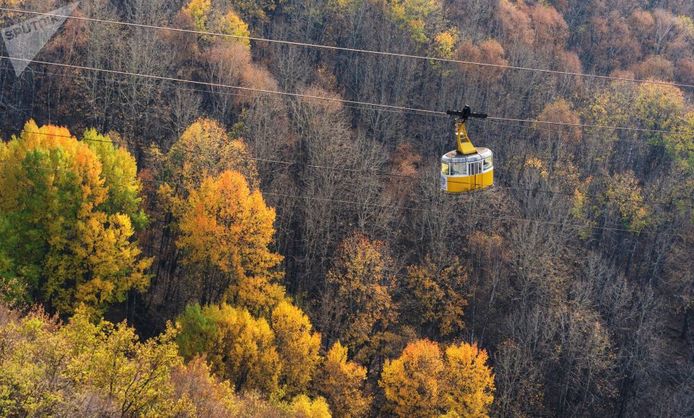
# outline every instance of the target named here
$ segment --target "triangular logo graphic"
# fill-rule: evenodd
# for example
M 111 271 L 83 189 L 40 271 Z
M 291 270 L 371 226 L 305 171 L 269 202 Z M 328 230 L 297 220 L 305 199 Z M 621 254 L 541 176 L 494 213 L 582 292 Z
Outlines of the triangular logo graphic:
M 38 16 L 12 26 L 8 27 L 2 29 L 2 37 L 5 43 L 8 55 L 18 78 L 29 64 L 53 36 L 79 5 L 79 1 L 53 11 L 48 14 Z

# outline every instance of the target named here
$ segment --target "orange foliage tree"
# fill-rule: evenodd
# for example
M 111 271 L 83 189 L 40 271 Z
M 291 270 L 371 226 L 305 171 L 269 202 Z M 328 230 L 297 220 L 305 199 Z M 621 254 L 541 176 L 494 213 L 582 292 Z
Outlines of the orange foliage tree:
M 257 312 L 270 309 L 283 297 L 283 290 L 273 281 L 282 277 L 276 268 L 283 258 L 267 248 L 273 240 L 275 211 L 266 205 L 259 190 L 251 191 L 244 176 L 235 171 L 226 171 L 216 177 L 209 177 L 203 180 L 199 188 L 191 190 L 187 200 L 178 205 L 176 213 L 180 232 L 177 242 L 178 247 L 184 250 L 184 263 L 197 266 L 200 276 L 203 303 L 218 301 L 227 292 L 229 300 Z
M 258 182 L 256 168 L 242 139 L 233 139 L 219 123 L 210 119 L 202 118 L 190 125 L 165 155 L 156 146 L 150 149 L 149 162 L 152 169 L 144 174 L 160 183 L 157 189 L 150 189 L 148 194 L 149 212 L 159 228 L 151 228 L 143 235 L 158 255 L 154 270 L 157 274 L 152 295 L 161 304 L 176 310 L 192 298 L 205 302 L 225 296 L 231 285 L 235 286 L 233 296 L 247 301 L 253 299 L 245 305 L 255 312 L 258 305 L 269 314 L 273 305 L 283 298 L 285 290 L 271 281 L 281 278 L 279 273 L 264 272 L 264 266 L 271 270 L 280 260 L 265 247 L 272 241 L 274 211 L 266 207 L 257 188 Z M 247 238 L 248 242 L 235 241 Z M 258 275 L 258 271 L 269 274 Z
M 363 392 L 367 372 L 365 368 L 347 358 L 348 350 L 337 341 L 328 351 L 322 365 L 321 370 L 315 385 L 319 393 L 326 398 L 335 416 L 348 418 L 365 416 L 370 406 L 372 399 Z
M 393 275 L 389 272 L 391 260 L 385 253 L 384 243 L 370 240 L 362 234 L 354 234 L 342 242 L 338 250 L 337 259 L 333 267 L 328 273 L 326 278 L 329 288 L 324 297 L 322 319 L 324 332 L 329 332 L 328 341 L 334 341 L 338 339 L 346 342 L 346 345 L 357 353 L 371 343 L 374 335 L 385 331 L 396 319 L 396 309 L 391 297 L 394 288 Z
M 468 303 L 466 286 L 468 279 L 467 273 L 456 258 L 449 265 L 439 267 L 429 260 L 420 266 L 409 266 L 403 282 L 402 313 L 410 324 L 418 328 L 423 335 L 442 336 L 459 335 L 464 328 L 463 316 L 464 310 Z

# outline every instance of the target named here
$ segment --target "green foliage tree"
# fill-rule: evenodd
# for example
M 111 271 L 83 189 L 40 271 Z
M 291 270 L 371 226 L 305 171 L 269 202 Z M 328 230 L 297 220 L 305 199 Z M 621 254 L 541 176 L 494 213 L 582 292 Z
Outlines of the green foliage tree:
M 141 183 L 137 176 L 137 167 L 135 159 L 125 148 L 117 146 L 113 143 L 110 137 L 99 134 L 95 129 L 87 129 L 83 135 L 82 139 L 97 156 L 101 164 L 101 169 L 104 185 L 108 190 L 108 198 L 102 205 L 100 209 L 108 213 L 122 213 L 129 216 L 136 230 L 140 230 L 146 226 L 147 218 L 141 206 L 142 201 L 141 194 Z

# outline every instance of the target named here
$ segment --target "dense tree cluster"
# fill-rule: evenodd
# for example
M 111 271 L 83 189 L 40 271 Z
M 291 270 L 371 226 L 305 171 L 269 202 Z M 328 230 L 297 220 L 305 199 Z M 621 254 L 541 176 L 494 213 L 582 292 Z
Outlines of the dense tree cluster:
M 179 32 L 70 19 L 37 57 L 44 61 L 193 80 L 203 85 L 34 63 L 17 79 L 7 60 L 0 62 L 0 393 L 0 416 L 216 416 L 272 417 L 694 416 L 694 232 L 694 95 L 694 6 L 689 0 L 552 1 L 506 0 L 173 0 L 82 0 L 77 16 L 187 29 Z M 473 141 L 495 151 L 496 188 L 455 198 L 438 192 L 438 158 L 452 147 L 449 122 L 435 116 L 360 107 L 343 99 L 438 110 L 470 105 L 493 115 L 550 123 L 475 122 L 470 128 Z M 251 36 L 480 62 L 488 66 L 319 49 L 249 40 Z M 0 0 L 2 6 L 46 11 L 65 5 L 64 0 Z M 613 76 L 607 79 L 509 69 L 506 65 Z M 0 12 L 12 24 L 26 18 L 21 12 Z M 271 94 L 267 91 L 298 93 L 304 97 Z
M 40 311 L 32 312 L 21 319 L 3 308 L 0 314 L 0 335 L 3 341 L 0 362 L 3 372 L 0 378 L 0 410 L 4 416 L 127 416 L 198 417 L 262 416 L 285 417 L 330 417 L 329 407 L 323 398 L 312 400 L 304 395 L 294 398 L 291 402 L 271 403 L 253 394 L 238 394 L 229 383 L 214 376 L 206 362 L 198 356 L 185 364 L 175 340 L 177 332 L 172 326 L 156 338 L 141 341 L 133 328 L 124 323 L 115 324 L 102 320 L 95 323 L 85 311 L 79 309 L 69 322 L 62 325 L 55 319 Z

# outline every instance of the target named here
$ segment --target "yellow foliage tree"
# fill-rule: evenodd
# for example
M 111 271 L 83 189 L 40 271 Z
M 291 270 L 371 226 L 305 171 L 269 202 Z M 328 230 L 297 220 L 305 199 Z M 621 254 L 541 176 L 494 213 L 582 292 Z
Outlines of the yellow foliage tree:
M 276 399 L 288 399 L 307 392 L 319 363 L 320 335 L 313 332 L 309 319 L 300 309 L 283 300 L 272 312 L 270 324 L 263 318 L 255 318 L 245 309 L 231 307 L 227 304 L 206 306 L 189 305 L 177 321 L 180 332 L 177 339 L 181 353 L 187 360 L 203 354 L 215 372 L 229 380 L 240 390 L 257 390 Z
M 479 350 L 477 346 L 464 343 L 447 347 L 444 359 L 438 344 L 427 340 L 417 340 L 407 345 L 401 356 L 394 360 L 385 362 L 379 385 L 383 388 L 386 400 L 385 410 L 400 417 L 433 417 L 445 414 L 445 416 L 486 417 L 493 400 L 494 378 L 491 370 L 486 364 L 488 358 L 485 350 Z
M 192 0 L 180 11 L 185 15 L 189 16 L 196 30 L 201 31 L 227 34 L 232 37 L 222 40 L 240 43 L 250 49 L 250 33 L 248 25 L 234 10 L 223 8 L 212 7 L 212 0 Z M 209 42 L 215 40 L 219 41 L 219 39 L 211 35 L 202 35 L 201 38 Z
M 246 416 L 291 417 L 330 417 L 327 403 L 321 398 L 310 399 L 303 395 L 288 403 L 265 401 L 256 392 L 240 395 L 236 394 L 228 381 L 222 381 L 211 373 L 210 368 L 201 357 L 193 357 L 189 364 L 184 364 L 174 340 L 178 331 L 171 326 L 162 334 L 143 342 L 139 340 L 134 330 L 124 323 L 114 324 L 105 321 L 91 322 L 92 315 L 81 307 L 66 325 L 40 312 L 32 312 L 23 318 L 0 306 L 0 417 L 29 416 L 105 416 L 142 417 L 185 417 L 216 418 Z M 265 352 L 264 347 L 257 347 L 259 355 Z M 236 352 L 229 352 L 228 356 L 236 356 Z
M 261 275 L 250 277 L 246 277 L 239 281 L 231 284 L 227 296 L 227 300 L 235 305 L 244 307 L 257 316 L 269 318 L 273 309 L 280 303 L 286 299 L 286 292 L 284 286 L 278 283 L 274 282 L 274 277 L 281 277 L 274 274 L 268 275 Z
M 644 83 L 639 85 L 633 105 L 632 110 L 639 119 L 643 127 L 650 129 L 670 130 L 676 127 L 679 117 L 685 113 L 685 101 L 683 92 L 678 87 L 662 84 Z M 650 134 L 653 140 L 662 138 L 660 134 Z
M 600 151 L 604 156 L 600 162 L 605 162 L 609 156 L 605 146 L 623 137 L 635 144 L 639 144 L 643 154 L 640 158 L 647 159 L 651 158 L 647 145 L 658 147 L 663 146 L 667 148 L 670 136 L 663 131 L 678 131 L 682 129 L 686 118 L 687 110 L 683 92 L 675 86 L 650 83 L 642 83 L 637 86 L 614 82 L 608 90 L 599 95 L 589 107 L 586 116 L 589 123 L 617 126 L 634 126 L 639 128 L 655 130 L 652 132 L 639 132 L 638 135 L 629 132 L 609 131 L 602 129 L 587 129 L 588 138 L 604 146 Z
M 680 122 L 678 128 L 675 133 L 666 135 L 665 140 L 666 148 L 669 154 L 675 163 L 676 169 L 684 172 L 690 176 L 694 173 L 694 109 L 685 115 Z
M 319 397 L 313 400 L 305 395 L 298 395 L 292 402 L 289 408 L 289 411 L 293 417 L 300 418 L 330 418 L 331 416 L 330 410 L 325 399 Z
M 231 11 L 221 17 L 218 25 L 221 32 L 235 37 L 235 41 L 249 48 L 250 48 L 250 33 L 248 25 L 235 13 Z
M 275 334 L 277 347 L 282 363 L 281 381 L 284 393 L 289 396 L 305 393 L 319 363 L 320 335 L 312 331 L 312 326 L 309 319 L 300 309 L 286 301 L 282 301 L 272 312 L 271 324 Z
M 201 118 L 193 123 L 187 128 L 165 156 L 155 148 L 153 154 L 158 155 L 160 160 L 153 163 L 160 165 L 157 178 L 169 186 L 175 196 L 185 196 L 188 191 L 199 187 L 205 178 L 217 176 L 227 170 L 242 172 L 252 189 L 256 189 L 258 184 L 257 170 L 245 143 L 241 140 L 231 138 L 220 123 L 214 120 L 206 118 Z
M 640 185 L 632 172 L 616 174 L 609 183 L 605 194 L 608 204 L 616 206 L 618 212 L 624 224 L 634 231 L 639 231 L 647 225 L 649 214 L 648 208 L 644 204 Z
M 474 344 L 460 343 L 462 344 L 449 346 L 445 353 L 445 367 L 447 379 L 444 397 L 448 410 L 456 413 L 462 417 L 479 418 L 488 416 L 488 412 L 494 398 L 494 377 L 491 370 L 487 365 L 488 356 L 485 350 L 481 350 Z
M 428 26 L 431 20 L 442 15 L 442 2 L 435 0 L 393 0 L 388 2 L 391 18 L 402 28 L 407 30 L 414 41 L 420 44 L 426 44 L 429 40 Z
M 386 361 L 378 385 L 383 389 L 387 403 L 385 408 L 399 417 L 434 417 L 444 413 L 444 383 L 442 379 L 445 367 L 438 344 L 427 340 L 419 340 L 408 344 L 399 359 Z
M 185 406 L 173 397 L 173 386 L 168 377 L 172 369 L 183 364 L 174 341 L 175 331 L 171 328 L 161 336 L 140 343 L 134 329 L 123 323 L 114 326 L 106 321 L 95 325 L 89 322 L 87 316 L 79 312 L 62 331 L 69 336 L 67 340 L 77 345 L 74 355 L 67 364 L 66 373 L 77 385 L 92 387 L 109 399 L 113 399 L 120 408 L 122 415 L 139 415 L 148 410 L 152 413 L 163 410 L 174 411 Z
M 146 342 L 140 342 L 134 330 L 123 323 L 116 325 L 103 321 L 95 324 L 89 321 L 91 316 L 86 310 L 79 310 L 68 324 L 61 327 L 53 320 L 40 313 L 32 313 L 23 319 L 0 325 L 0 337 L 4 343 L 0 354 L 0 416 L 152 416 L 176 416 L 190 411 L 188 400 L 174 397 L 174 387 L 170 379 L 170 371 L 182 365 L 174 340 L 174 329 Z
M 92 279 L 78 284 L 74 293 L 75 301 L 94 307 L 100 307 L 108 303 L 121 300 L 129 289 L 145 290 L 149 282 L 149 278 L 144 272 L 151 263 L 151 259 L 139 259 L 141 250 L 130 243 L 134 231 L 129 217 L 122 214 L 107 215 L 100 213 L 79 224 L 77 230 L 83 245 L 74 249 L 73 256 L 80 260 L 88 260 L 89 269 L 82 274 L 90 275 Z M 57 301 L 62 301 L 61 306 L 69 306 L 74 292 L 64 287 L 67 277 L 56 276 L 48 279 L 46 289 L 55 294 Z M 56 264 L 57 271 L 62 271 L 62 265 Z M 70 260 L 60 259 L 69 263 Z M 48 266 L 54 267 L 49 261 Z
M 183 8 L 183 12 L 190 15 L 194 23 L 196 30 L 202 31 L 206 31 L 207 29 L 208 14 L 210 13 L 211 7 L 211 0 L 190 0 L 190 2 Z
M 361 417 L 367 415 L 372 399 L 364 394 L 364 383 L 366 379 L 366 369 L 356 363 L 348 361 L 348 350 L 337 341 L 330 349 L 326 355 L 315 385 L 320 394 L 326 398 L 333 413 L 337 416 L 345 418 Z
M 202 308 L 198 305 L 189 306 L 177 321 L 180 332 L 177 338 L 181 354 L 188 360 L 198 355 L 205 355 L 215 373 L 231 381 L 238 390 L 257 390 L 267 394 L 274 394 L 278 392 L 281 369 L 281 361 L 275 345 L 275 336 L 266 319 L 254 319 L 247 310 L 235 308 L 224 304 L 220 306 L 213 305 Z
M 434 38 L 436 49 L 440 58 L 452 58 L 455 51 L 458 40 L 458 36 L 457 31 L 453 29 L 449 29 L 449 30 L 438 33 Z
M 38 416 L 57 409 L 57 404 L 61 398 L 60 381 L 52 382 L 45 378 L 49 374 L 60 376 L 59 372 L 65 369 L 65 362 L 62 358 L 63 353 L 68 352 L 68 343 L 55 334 L 55 324 L 44 315 L 36 313 L 25 318 L 20 322 L 11 322 L 0 327 L 0 338 L 3 348 L 0 353 L 0 416 Z
M 141 224 L 145 221 L 139 210 L 139 185 L 136 179 L 134 161 L 126 151 L 114 148 L 106 137 L 98 137 L 107 143 L 95 150 L 71 136 L 67 129 L 53 126 L 38 127 L 33 121 L 28 121 L 20 135 L 3 146 L 0 157 L 0 259 L 4 259 L 3 276 L 15 278 L 27 289 L 29 301 L 41 300 L 62 313 L 70 313 L 79 303 L 85 303 L 95 310 L 102 310 L 110 303 L 122 301 L 129 289 L 144 289 L 150 281 L 145 272 L 152 261 L 140 258 L 140 251 L 133 239 L 133 219 Z M 87 139 L 95 137 L 96 132 L 88 131 Z

